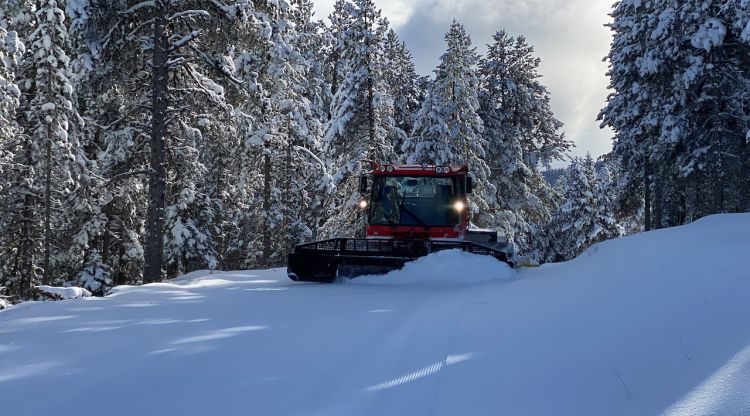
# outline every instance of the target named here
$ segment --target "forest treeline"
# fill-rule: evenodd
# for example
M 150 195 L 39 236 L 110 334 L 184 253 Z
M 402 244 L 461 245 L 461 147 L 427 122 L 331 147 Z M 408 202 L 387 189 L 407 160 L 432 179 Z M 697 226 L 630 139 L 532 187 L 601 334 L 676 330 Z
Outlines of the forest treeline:
M 0 283 L 14 299 L 30 298 L 33 284 L 78 285 L 101 295 L 114 285 L 157 281 L 198 269 L 248 269 L 283 265 L 287 251 L 302 241 L 362 233 L 363 216 L 357 209 L 357 178 L 372 161 L 398 163 L 469 164 L 478 187 L 470 203 L 476 225 L 495 228 L 511 237 L 521 251 L 543 261 L 567 260 L 599 241 L 648 228 L 681 224 L 711 213 L 748 211 L 749 199 L 750 27 L 745 0 L 686 2 L 621 1 L 615 4 L 611 26 L 615 34 L 609 59 L 612 94 L 598 118 L 616 131 L 613 152 L 597 160 L 567 157 L 572 146 L 551 110 L 549 92 L 539 79 L 539 59 L 525 37 L 498 30 L 480 55 L 463 26 L 455 20 L 447 29 L 444 52 L 432 77 L 418 75 L 409 51 L 372 0 L 338 0 L 326 19 L 315 18 L 311 0 L 117 0 L 4 0 L 0 1 Z M 555 184 L 547 181 L 542 173 L 553 164 L 570 163 Z

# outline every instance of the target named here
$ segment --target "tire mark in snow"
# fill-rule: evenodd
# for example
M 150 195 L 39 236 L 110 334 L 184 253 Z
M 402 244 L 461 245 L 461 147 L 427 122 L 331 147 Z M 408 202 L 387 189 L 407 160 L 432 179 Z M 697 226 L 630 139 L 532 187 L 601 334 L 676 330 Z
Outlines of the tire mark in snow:
M 611 360 L 610 364 L 614 372 L 624 389 L 628 397 L 632 394 L 631 393 L 615 365 Z

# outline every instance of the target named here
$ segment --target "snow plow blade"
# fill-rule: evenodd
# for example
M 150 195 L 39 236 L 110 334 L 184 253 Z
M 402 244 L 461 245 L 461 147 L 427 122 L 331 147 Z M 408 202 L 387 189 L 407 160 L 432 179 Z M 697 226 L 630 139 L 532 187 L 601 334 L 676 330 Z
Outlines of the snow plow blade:
M 342 277 L 351 278 L 364 275 L 378 275 L 402 268 L 406 263 L 435 252 L 443 250 L 458 249 L 475 254 L 492 256 L 514 267 L 512 259 L 502 248 L 489 247 L 478 243 L 466 241 L 448 241 L 336 238 L 296 246 L 294 252 L 289 254 L 287 272 L 290 279 L 294 281 L 331 283 Z

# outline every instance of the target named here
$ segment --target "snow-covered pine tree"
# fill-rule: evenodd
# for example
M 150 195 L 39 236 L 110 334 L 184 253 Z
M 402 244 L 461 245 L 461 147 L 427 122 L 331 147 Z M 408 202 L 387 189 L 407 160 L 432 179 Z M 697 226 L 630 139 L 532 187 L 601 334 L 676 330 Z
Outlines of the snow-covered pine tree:
M 73 87 L 68 77 L 70 60 L 66 52 L 68 36 L 64 13 L 56 0 L 42 0 L 35 11 L 36 27 L 27 40 L 27 53 L 24 57 L 23 63 L 29 100 L 23 120 L 25 129 L 31 137 L 31 158 L 36 174 L 33 180 L 38 204 L 35 208 L 42 217 L 43 258 L 41 263 L 45 284 L 62 283 L 53 281 L 57 259 L 53 254 L 53 247 L 60 243 L 61 220 L 67 213 L 63 212 L 63 199 L 75 189 L 78 143 L 72 139 L 69 133 L 78 116 L 73 104 Z
M 617 223 L 613 212 L 612 183 L 609 171 L 605 163 L 595 163 L 588 154 L 584 158 L 574 157 L 560 181 L 563 202 L 547 226 L 547 231 L 551 237 L 547 244 L 544 259 L 548 261 L 562 261 L 571 259 L 579 255 L 591 245 L 622 235 L 622 227 Z
M 35 278 L 33 259 L 27 259 L 20 256 L 33 253 L 30 238 L 31 230 L 23 228 L 32 225 L 27 219 L 28 210 L 19 211 L 30 194 L 28 176 L 32 168 L 23 152 L 29 148 L 28 136 L 23 136 L 16 119 L 21 96 L 20 88 L 16 83 L 16 72 L 18 68 L 18 61 L 25 51 L 23 43 L 19 40 L 17 32 L 7 30 L 9 23 L 8 18 L 0 13 L 0 286 L 9 288 L 9 295 L 20 297 L 28 297 Z
M 487 143 L 482 136 L 484 128 L 482 121 L 478 114 L 479 108 L 478 92 L 479 82 L 476 68 L 479 58 L 463 25 L 454 20 L 445 36 L 447 47 L 435 72 L 436 76 L 417 116 L 411 136 L 404 144 L 401 150 L 408 155 L 407 159 L 408 163 L 445 165 L 468 164 L 475 178 L 476 188 L 470 200 L 471 212 L 483 214 L 474 219 L 483 225 L 491 225 L 490 207 L 494 206 L 496 190 L 493 184 L 489 181 L 491 173 L 485 161 Z
M 78 110 L 85 121 L 85 129 L 75 132 L 90 164 L 91 174 L 84 176 L 76 193 L 70 223 L 69 263 L 76 263 L 74 272 L 78 274 L 78 283 L 95 292 L 105 291 L 109 284 L 140 283 L 143 261 L 142 233 L 147 171 L 145 165 L 147 148 L 145 140 L 146 122 L 141 105 L 146 98 L 143 86 L 147 81 L 143 64 L 147 58 L 144 52 L 128 34 L 138 25 L 138 17 L 123 14 L 128 4 L 118 4 L 114 8 L 112 2 L 101 0 L 68 2 L 67 13 L 71 21 L 72 59 L 71 66 Z M 113 282 L 107 281 L 109 272 Z
M 314 20 L 313 5 L 312 0 L 293 0 L 292 4 L 297 7 L 291 11 L 291 18 L 295 25 L 292 43 L 303 59 L 304 64 L 303 69 L 304 75 L 302 80 L 303 94 L 310 103 L 310 110 L 312 114 L 314 123 L 310 128 L 316 130 L 311 134 L 317 137 L 322 137 L 322 130 L 327 120 L 333 95 L 329 84 L 326 79 L 327 57 L 332 53 L 333 39 L 330 32 L 321 20 Z
M 16 32 L 6 30 L 7 23 L 0 16 L 0 139 L 2 143 L 0 147 L 0 177 L 7 178 L 1 173 L 6 169 L 10 168 L 9 163 L 12 156 L 11 150 L 14 143 L 19 140 L 18 136 L 20 132 L 16 120 L 16 112 L 18 108 L 21 93 L 15 79 L 15 75 L 18 57 L 24 52 L 24 46 L 20 41 Z M 0 192 L 8 186 L 4 181 L 0 181 Z
M 750 211 L 750 172 L 748 168 L 749 153 L 746 137 L 750 122 L 749 98 L 747 93 L 750 82 L 750 40 L 746 31 L 750 13 L 750 6 L 745 0 L 704 2 L 692 1 L 674 6 L 676 31 L 683 27 L 689 38 L 689 45 L 673 75 L 672 88 L 677 102 L 661 136 L 675 142 L 675 178 L 668 178 L 666 183 L 675 185 L 662 191 L 661 209 L 654 214 L 661 219 L 656 225 L 676 225 L 707 214 L 726 212 Z M 676 191 L 701 176 L 709 185 L 704 189 L 684 195 L 685 191 Z M 702 207 L 694 207 L 704 199 L 709 203 Z M 671 33 L 671 37 L 679 37 L 678 33 Z M 664 14 L 673 12 L 669 8 Z
M 616 3 L 611 26 L 615 32 L 609 59 L 611 63 L 610 76 L 613 93 L 599 117 L 616 131 L 614 155 L 621 165 L 623 186 L 629 190 L 622 195 L 643 195 L 646 229 L 684 223 L 711 213 L 747 210 L 747 186 L 748 180 L 746 134 L 748 126 L 747 97 L 739 92 L 747 89 L 748 72 L 747 57 L 750 53 L 745 33 L 747 22 L 747 6 L 740 1 L 637 2 L 628 0 Z M 621 203 L 633 212 L 642 204 L 630 197 Z
M 655 14 L 653 2 L 644 3 L 629 0 L 616 2 L 612 14 L 613 20 L 609 27 L 614 33 L 611 49 L 608 58 L 610 65 L 609 72 L 611 93 L 607 105 L 598 116 L 604 126 L 609 126 L 615 130 L 613 157 L 621 167 L 619 182 L 623 199 L 618 202 L 621 211 L 627 215 L 636 212 L 640 206 L 645 206 L 645 229 L 650 229 L 650 174 L 649 170 L 651 153 L 649 149 L 654 140 L 654 132 L 657 128 L 658 117 L 649 116 L 653 110 L 649 92 L 650 85 L 645 82 L 646 75 L 653 71 L 655 59 L 649 49 L 648 42 L 653 29 L 649 25 L 649 21 L 654 21 Z
M 619 222 L 615 213 L 617 196 L 618 191 L 617 186 L 607 162 L 603 157 L 596 164 L 595 180 L 596 180 L 594 189 L 597 203 L 596 212 L 596 225 L 590 236 L 590 244 L 620 237 L 625 233 L 625 228 Z
M 539 170 L 542 165 L 548 166 L 552 160 L 559 160 L 571 145 L 558 131 L 562 124 L 552 115 L 549 105 L 549 94 L 538 78 L 539 58 L 533 56 L 533 48 L 527 44 L 524 37 L 511 37 L 504 31 L 498 31 L 493 37 L 493 43 L 489 45 L 487 54 L 480 62 L 480 114 L 485 126 L 484 136 L 488 143 L 486 160 L 492 171 L 490 181 L 497 188 L 496 224 L 499 229 L 514 240 L 521 250 L 525 252 L 531 249 L 533 231 L 547 222 L 556 208 L 557 196 L 555 191 L 544 179 Z
M 331 118 L 326 127 L 323 150 L 330 162 L 329 167 L 337 193 L 325 203 L 324 210 L 329 216 L 321 231 L 324 235 L 361 233 L 364 218 L 356 207 L 358 200 L 357 181 L 364 160 L 381 161 L 394 161 L 394 148 L 390 141 L 393 131 L 392 100 L 387 91 L 383 74 L 382 59 L 383 54 L 382 41 L 387 30 L 387 22 L 380 18 L 381 11 L 376 8 L 372 0 L 358 0 L 343 5 L 351 18 L 351 22 L 340 35 L 342 44 L 341 61 L 344 76 L 334 96 L 331 108 Z
M 574 157 L 561 180 L 561 190 L 563 198 L 563 202 L 547 228 L 548 232 L 552 237 L 544 260 L 552 262 L 568 260 L 580 255 L 590 244 L 590 237 L 596 226 L 595 221 L 597 208 L 594 163 L 589 155 L 585 158 Z
M 216 183 L 228 183 L 225 169 L 210 170 L 224 164 L 215 161 L 227 160 L 226 155 L 214 157 L 220 148 L 236 148 L 230 142 L 237 137 L 217 127 L 231 118 L 231 107 L 227 106 L 226 87 L 238 83 L 233 79 L 231 64 L 225 58 L 231 48 L 226 39 L 240 40 L 238 29 L 251 25 L 253 5 L 247 1 L 219 2 L 177 1 L 133 2 L 113 5 L 109 2 L 93 0 L 84 4 L 88 30 L 80 40 L 90 48 L 94 64 L 90 84 L 96 103 L 87 117 L 96 120 L 95 141 L 100 150 L 98 164 L 107 179 L 102 187 L 104 198 L 102 210 L 107 230 L 97 242 L 101 247 L 101 259 L 112 267 L 116 284 L 124 277 L 138 281 L 144 257 L 142 229 L 145 225 L 142 213 L 146 211 L 145 177 L 153 173 L 151 220 L 165 224 L 144 227 L 151 231 L 151 261 L 147 280 L 160 280 L 162 268 L 154 258 L 164 256 L 170 275 L 200 267 L 212 267 L 217 256 L 216 219 L 224 216 L 220 212 L 222 192 Z M 164 243 L 169 252 L 158 249 Z M 206 160 L 214 161 L 214 165 L 206 166 Z M 150 135 L 153 143 L 144 140 Z M 159 198 L 165 202 L 160 209 Z M 152 108 L 149 114 L 143 108 Z
M 254 123 L 243 126 L 243 165 L 240 170 L 242 200 L 252 211 L 237 215 L 242 218 L 235 251 L 245 250 L 252 254 L 242 265 L 268 267 L 283 264 L 286 254 L 294 244 L 311 237 L 310 221 L 317 221 L 316 215 L 311 215 L 309 208 L 315 198 L 314 194 L 319 182 L 312 179 L 321 168 L 314 155 L 318 148 L 322 129 L 312 110 L 307 94 L 314 96 L 321 94 L 322 79 L 305 78 L 307 74 L 315 74 L 315 62 L 309 63 L 296 47 L 298 40 L 304 47 L 310 47 L 311 38 L 301 36 L 295 29 L 307 26 L 300 10 L 281 3 L 277 6 L 268 5 L 264 10 L 256 9 L 256 15 L 267 29 L 254 49 L 243 52 L 237 77 L 249 85 L 256 84 L 257 100 L 242 107 Z M 296 18 L 300 25 L 291 24 Z
M 295 0 L 299 11 L 294 14 L 296 29 L 296 36 L 293 43 L 304 61 L 304 74 L 302 78 L 303 96 L 309 101 L 311 117 L 307 121 L 307 140 L 300 140 L 297 152 L 307 160 L 296 171 L 305 179 L 298 182 L 299 199 L 294 206 L 303 222 L 312 234 L 308 238 L 316 239 L 319 226 L 325 221 L 325 212 L 321 208 L 335 190 L 331 186 L 331 179 L 322 163 L 322 139 L 325 133 L 324 129 L 329 120 L 330 106 L 333 98 L 332 87 L 326 79 L 326 75 L 329 62 L 328 57 L 332 55 L 334 38 L 323 22 L 313 20 L 313 3 L 309 0 Z
M 345 75 L 345 61 L 344 52 L 347 47 L 347 33 L 351 27 L 353 21 L 352 10 L 352 6 L 350 0 L 335 0 L 332 13 L 328 17 L 330 25 L 325 33 L 327 34 L 330 42 L 330 49 L 326 50 L 327 54 L 327 60 L 326 64 L 327 72 L 327 81 L 330 86 L 330 92 L 333 97 L 339 89 L 341 81 Z
M 399 39 L 395 31 L 391 29 L 387 32 L 383 46 L 383 73 L 386 85 L 393 102 L 393 137 L 391 141 L 395 150 L 399 150 L 413 129 L 415 116 L 420 107 L 425 95 L 425 91 L 422 86 L 413 61 L 411 53 L 407 48 L 405 43 Z M 401 155 L 402 159 L 407 155 Z

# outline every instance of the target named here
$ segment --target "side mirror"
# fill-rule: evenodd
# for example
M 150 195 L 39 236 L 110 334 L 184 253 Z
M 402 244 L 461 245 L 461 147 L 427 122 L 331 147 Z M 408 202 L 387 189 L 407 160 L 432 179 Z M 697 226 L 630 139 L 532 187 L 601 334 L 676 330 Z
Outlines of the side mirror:
M 368 181 L 366 176 L 361 176 L 359 182 L 359 190 L 360 194 L 366 194 L 368 190 Z
M 473 178 L 469 176 L 467 176 L 466 181 L 466 192 L 467 194 L 471 194 L 473 192 L 474 186 L 473 182 Z

